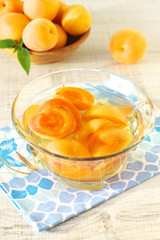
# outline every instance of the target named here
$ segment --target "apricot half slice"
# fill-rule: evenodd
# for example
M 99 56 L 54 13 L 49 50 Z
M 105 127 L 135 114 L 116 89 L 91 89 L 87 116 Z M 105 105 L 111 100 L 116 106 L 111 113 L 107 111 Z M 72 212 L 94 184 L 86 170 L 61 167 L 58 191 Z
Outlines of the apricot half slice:
M 70 138 L 65 138 L 67 139 L 56 139 L 45 146 L 47 150 L 48 150 L 53 153 L 66 156 L 73 157 L 87 157 L 87 158 L 91 156 L 89 150 L 80 142 L 74 139 Z
M 49 112 L 47 112 L 37 113 L 31 116 L 28 122 L 29 128 L 35 133 L 43 137 L 50 138 L 54 138 L 54 137 L 58 138 L 62 138 L 70 135 L 75 130 L 76 126 L 76 122 L 74 117 L 71 113 L 66 111 L 66 110 L 56 107 Z
M 42 113 L 42 112 L 47 113 L 52 112 L 52 110 L 56 107 L 61 108 L 59 109 L 63 109 L 72 115 L 73 115 L 74 118 L 76 123 L 76 128 L 75 126 L 74 132 L 75 132 L 79 129 L 81 122 L 81 116 L 79 111 L 73 104 L 66 100 L 62 98 L 54 98 L 49 100 L 48 100 L 41 105 L 38 109 L 37 112 Z
M 22 121 L 24 128 L 26 128 L 27 127 L 29 118 L 34 114 L 35 114 L 35 113 L 39 106 L 38 104 L 33 104 L 31 105 L 27 108 L 25 110 L 23 114 Z
M 129 145 L 133 139 L 133 138 L 132 134 L 128 131 L 123 129 L 119 129 L 115 128 L 117 129 L 103 130 L 93 134 L 90 138 L 88 142 L 89 149 L 91 153 L 94 157 L 98 157 L 115 153 L 123 149 Z
M 91 108 L 85 112 L 84 113 L 82 116 L 82 119 L 85 120 L 90 120 L 96 118 L 102 118 L 110 120 L 116 123 L 120 124 L 124 127 L 127 126 L 127 120 L 125 116 L 118 108 L 108 105 L 98 105 Z
M 96 132 L 101 130 L 106 129 L 120 128 L 122 127 L 121 125 L 114 122 L 110 120 L 106 119 L 102 119 L 96 118 L 98 119 L 93 119 L 88 121 L 81 125 L 81 126 L 76 135 L 77 140 L 78 140 L 84 144 L 86 146 L 88 146 L 88 140 L 91 135 Z
M 90 166 L 87 165 L 87 163 L 79 161 L 60 159 L 60 161 L 55 161 L 53 157 L 47 157 L 45 160 L 48 165 L 60 175 L 67 178 L 74 179 L 80 179 L 85 177 L 89 175 L 91 171 Z M 45 146 L 46 149 L 51 152 L 56 154 L 71 157 L 77 157 L 82 158 L 86 157 L 87 158 L 91 157 L 89 150 L 81 143 L 78 141 L 74 139 L 68 138 L 64 139 L 57 139 L 49 143 Z
M 93 104 L 94 102 L 94 97 L 91 93 L 84 89 L 75 87 L 62 87 L 57 89 L 56 92 L 58 95 L 62 96 L 69 101 L 74 105 L 81 111 L 89 109 Z
M 133 107 L 131 106 L 123 106 L 118 109 L 126 116 L 130 114 L 133 109 Z
M 78 163 L 80 162 L 61 163 L 55 162 L 50 159 L 47 158 L 46 160 L 47 166 L 48 164 L 50 168 L 61 176 L 68 179 L 73 180 L 83 179 L 87 180 L 91 178 L 88 177 L 91 175 L 91 169 L 87 166 L 81 166 L 83 165 Z

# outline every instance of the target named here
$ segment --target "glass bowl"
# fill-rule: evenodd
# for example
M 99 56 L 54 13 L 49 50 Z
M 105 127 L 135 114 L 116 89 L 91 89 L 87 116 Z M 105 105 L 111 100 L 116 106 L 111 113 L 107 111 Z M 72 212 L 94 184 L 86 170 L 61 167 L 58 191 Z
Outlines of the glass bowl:
M 151 101 L 145 92 L 132 82 L 120 76 L 106 71 L 91 69 L 70 69 L 47 74 L 31 82 L 23 88 L 14 101 L 12 109 L 12 120 L 15 128 L 20 135 L 26 140 L 29 145 L 36 163 L 40 163 L 57 179 L 64 184 L 74 188 L 89 190 L 97 190 L 103 187 L 105 180 L 108 179 L 121 171 L 128 156 L 128 155 L 133 148 L 145 139 L 153 127 L 154 121 L 154 109 Z M 99 102 L 109 99 L 110 102 L 116 101 L 119 105 L 127 103 L 134 108 L 128 116 L 129 121 L 134 130 L 133 134 L 135 139 L 125 148 L 120 151 L 113 154 L 99 157 L 84 158 L 70 157 L 55 154 L 47 150 L 41 143 L 40 139 L 37 139 L 30 135 L 23 126 L 22 121 L 22 115 L 27 107 L 37 101 L 43 102 L 47 99 L 50 99 L 53 94 L 53 90 L 60 86 L 74 86 L 83 88 L 91 92 Z

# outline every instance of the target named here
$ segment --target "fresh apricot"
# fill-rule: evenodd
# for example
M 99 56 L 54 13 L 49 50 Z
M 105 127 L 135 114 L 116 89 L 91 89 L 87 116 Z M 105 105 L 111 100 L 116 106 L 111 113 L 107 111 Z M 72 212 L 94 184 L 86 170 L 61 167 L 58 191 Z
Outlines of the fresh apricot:
M 96 118 L 88 121 L 87 121 L 83 124 L 81 126 L 76 135 L 76 139 L 83 143 L 84 145 L 88 147 L 88 141 L 92 134 L 98 131 L 116 128 L 120 128 L 122 127 L 121 125 L 116 123 L 112 121 L 107 119 Z
M 45 113 L 49 114 L 54 108 L 58 108 L 62 109 L 66 111 L 71 115 L 73 116 L 76 123 L 76 125 L 75 129 L 72 133 L 76 132 L 79 128 L 81 124 L 81 116 L 79 111 L 78 110 L 73 104 L 66 100 L 61 98 L 55 98 L 48 100 L 41 105 L 37 110 L 37 112 L 42 113 L 42 112 Z
M 24 3 L 23 8 L 24 12 L 28 18 L 32 20 L 38 18 L 45 18 L 51 20 L 53 20 L 54 19 L 58 12 L 59 6 L 59 0 L 24 0 Z
M 124 114 L 117 108 L 113 106 L 107 105 L 98 105 L 93 107 L 92 107 L 83 113 L 82 118 L 84 121 L 88 120 L 86 121 L 96 118 L 102 118 L 110 120 L 114 122 L 123 126 L 123 127 L 127 126 L 127 120 Z
M 21 0 L 0 0 L 0 16 L 1 16 L 9 12 L 16 12 L 23 13 L 23 6 Z
M 68 6 L 66 5 L 67 4 L 62 1 L 59 1 L 59 9 L 57 14 L 53 21 L 55 21 L 53 22 L 61 25 L 62 16 L 64 12 Z
M 87 9 L 80 5 L 76 4 L 76 5 L 69 6 L 64 12 L 62 18 L 62 25 L 66 32 L 67 32 L 72 35 L 78 35 L 82 34 L 87 31 L 91 27 L 92 19 L 91 15 L 90 14 Z
M 29 20 L 24 14 L 20 13 L 6 13 L 1 17 L 0 26 L 0 39 L 12 39 L 16 41 L 18 41 L 22 36 L 23 31 L 25 27 L 26 27 L 29 22 Z
M 52 49 L 56 44 L 58 40 L 58 33 L 54 23 L 47 19 L 42 18 L 38 18 L 33 20 L 25 27 L 25 28 L 23 32 L 23 41 L 27 48 L 36 51 L 46 51 Z
M 97 157 L 112 154 L 117 152 L 123 149 L 128 146 L 131 142 L 133 138 L 132 134 L 128 131 L 124 129 L 117 129 L 117 128 L 115 129 L 105 130 L 99 131 L 91 136 L 88 142 L 89 149 L 91 153 L 94 157 Z
M 60 87 L 62 88 L 58 88 L 56 91 L 57 94 L 63 97 L 69 101 L 74 105 L 81 111 L 87 110 L 88 109 L 93 105 L 94 101 L 94 96 L 89 92 L 84 89 L 75 87 Z
M 124 63 L 129 64 L 134 63 L 141 59 L 144 55 L 146 50 L 147 44 L 146 38 L 144 36 L 141 32 L 135 29 L 122 29 L 114 34 L 111 39 L 110 42 L 110 51 L 113 58 L 117 61 L 121 63 Z
M 28 124 L 28 121 L 30 117 L 34 114 L 35 114 L 35 113 L 39 106 L 38 104 L 33 104 L 31 105 L 25 109 L 24 114 L 23 112 L 22 120 L 23 126 L 25 129 Z
M 58 49 L 64 47 L 66 45 L 67 41 L 67 34 L 61 26 L 57 24 L 55 24 L 58 34 L 58 39 L 56 45 L 55 44 L 54 49 Z
M 51 142 L 45 146 L 47 150 L 48 150 L 53 153 L 66 156 L 73 157 L 90 157 L 90 154 L 88 149 L 80 142 L 74 139 L 70 138 L 65 138 L 67 139 L 57 139 Z

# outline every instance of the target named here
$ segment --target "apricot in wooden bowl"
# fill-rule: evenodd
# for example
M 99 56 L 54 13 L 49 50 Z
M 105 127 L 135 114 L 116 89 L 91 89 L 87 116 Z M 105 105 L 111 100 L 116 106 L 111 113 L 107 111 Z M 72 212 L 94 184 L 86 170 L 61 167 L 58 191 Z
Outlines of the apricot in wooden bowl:
M 23 9 L 23 13 L 12 13 L 4 14 L 1 21 L 0 28 L 0 39 L 3 40 L 11 39 L 11 40 L 15 41 L 15 45 L 13 44 L 16 49 L 25 48 L 29 51 L 32 64 L 46 64 L 58 61 L 68 56 L 74 52 L 87 38 L 89 36 L 92 20 L 91 14 L 82 5 L 76 4 L 71 6 L 67 6 L 64 2 L 56 0 L 43 1 L 39 0 L 24 0 Z M 17 57 L 18 52 L 17 50 L 16 54 L 13 48 L 9 48 L 0 47 L 4 49 L 4 52 L 13 57 Z M 23 46 L 17 46 L 20 40 L 23 44 Z M 0 9 L 0 13 L 3 13 L 5 9 Z M 23 41 L 21 39 L 22 37 Z
M 32 64 L 44 64 L 53 63 L 61 60 L 66 57 L 70 55 L 74 52 L 85 42 L 88 37 L 90 33 L 90 28 L 88 31 L 83 34 L 79 36 L 76 36 L 68 35 L 66 46 L 59 48 L 58 49 L 54 48 L 50 50 L 41 52 L 30 50 L 29 51 Z M 13 53 L 13 49 L 7 49 L 9 48 L 3 49 L 3 51 L 10 56 L 15 57 L 16 57 L 16 53 Z
M 59 61 L 66 57 L 70 55 L 78 49 L 87 39 L 90 33 L 91 29 L 88 30 L 88 31 L 83 34 L 79 36 L 73 36 L 68 34 L 66 45 L 64 47 L 56 48 L 56 47 L 50 50 L 41 52 L 39 51 L 28 50 L 30 54 L 31 62 L 33 64 L 37 64 L 37 65 L 41 64 L 45 64 L 52 63 Z M 14 49 L 6 48 L 7 49 L 2 49 L 6 54 L 12 57 L 17 57 L 17 53 L 13 53 Z
M 59 48 L 58 49 L 54 48 L 50 50 L 41 52 L 37 52 L 35 51 L 29 50 L 31 59 L 31 62 L 34 64 L 46 64 L 56 62 L 61 60 L 66 57 L 70 55 L 74 52 L 85 42 L 88 37 L 90 33 L 90 28 L 88 31 L 83 34 L 79 36 L 73 36 L 68 34 L 68 37 L 67 42 L 65 47 Z

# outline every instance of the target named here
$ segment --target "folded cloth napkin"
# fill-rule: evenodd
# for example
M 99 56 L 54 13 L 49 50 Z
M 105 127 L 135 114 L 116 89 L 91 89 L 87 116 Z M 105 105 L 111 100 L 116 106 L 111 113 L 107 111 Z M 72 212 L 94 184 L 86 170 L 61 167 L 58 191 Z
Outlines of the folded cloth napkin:
M 106 181 L 102 189 L 97 191 L 84 191 L 71 188 L 62 184 L 55 179 L 46 171 L 39 170 L 36 172 L 31 172 L 31 174 L 26 176 L 15 172 L 5 166 L 3 162 L 0 159 L 0 186 L 6 195 L 13 203 L 31 225 L 39 232 L 45 230 L 81 213 L 95 206 L 144 181 L 159 173 L 160 173 L 160 113 L 159 109 L 156 113 L 156 117 L 154 126 L 149 136 L 131 152 L 125 165 L 122 172 L 118 174 Z M 11 124 L 0 129 L 0 155 L 10 167 L 14 167 L 16 169 L 24 172 L 28 171 L 27 167 L 20 161 L 15 151 L 16 150 L 24 156 L 28 161 L 33 161 L 32 155 L 28 146 L 15 130 Z

